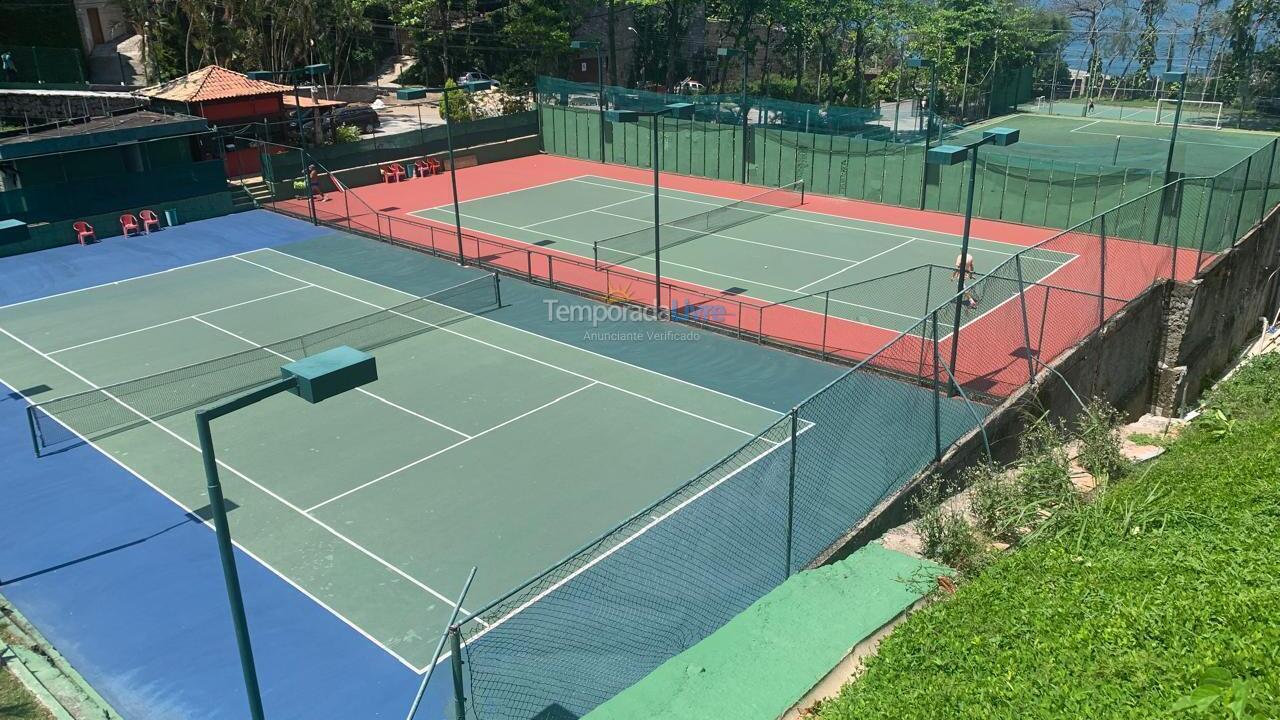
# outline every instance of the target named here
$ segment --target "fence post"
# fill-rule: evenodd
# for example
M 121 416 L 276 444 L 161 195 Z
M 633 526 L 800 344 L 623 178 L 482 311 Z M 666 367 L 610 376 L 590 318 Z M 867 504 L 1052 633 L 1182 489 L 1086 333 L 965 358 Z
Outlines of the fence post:
M 829 302 L 830 290 L 824 292 L 824 308 L 822 326 L 822 336 L 821 355 L 824 360 L 827 358 L 827 335 L 829 320 Z
M 1029 373 L 1029 382 L 1034 383 L 1035 377 L 1035 370 L 1032 355 L 1032 348 L 1029 333 L 1029 326 L 1025 293 L 1025 285 L 1021 265 L 1021 253 L 1014 255 L 1016 272 L 1019 286 L 1018 291 L 1021 310 L 1022 322 L 1028 369 Z
M 455 624 L 448 629 L 451 656 L 450 660 L 454 690 L 455 720 L 466 720 L 466 703 L 465 699 L 461 653 L 460 628 Z
M 1205 244 L 1208 235 L 1212 204 L 1216 182 L 1216 177 L 1208 179 L 1207 190 L 1208 199 L 1205 209 L 1205 220 L 1197 252 L 1196 271 L 1198 273 L 1201 267 Z
M 785 564 L 783 577 L 787 579 L 791 575 L 792 557 L 795 483 L 798 433 L 798 405 L 791 412 L 791 431 L 790 466 L 788 480 L 787 519 L 785 533 Z
M 1275 163 L 1277 149 L 1277 145 L 1280 144 L 1280 140 L 1274 140 L 1271 144 L 1271 158 L 1267 166 L 1267 171 L 1266 180 L 1262 188 L 1262 199 L 1259 217 L 1259 224 L 1265 219 L 1268 209 L 1268 201 Z
M 933 402 L 935 445 L 935 462 L 940 462 L 942 451 L 940 416 L 941 390 L 939 380 L 939 369 L 940 353 L 938 345 L 938 325 L 937 310 L 930 313 L 932 323 L 932 358 Z
M 1098 316 L 1099 328 L 1105 320 L 1106 274 L 1107 241 L 1106 228 L 1106 215 L 1099 216 L 1100 228 L 1100 264 L 1099 305 Z M 1046 307 L 1048 298 L 1046 293 Z
M 1243 212 L 1244 201 L 1248 190 L 1248 180 L 1251 169 L 1252 155 L 1245 159 L 1246 161 L 1244 176 L 1244 186 L 1240 194 L 1231 242 L 1232 247 L 1240 239 L 1239 232 L 1239 225 Z

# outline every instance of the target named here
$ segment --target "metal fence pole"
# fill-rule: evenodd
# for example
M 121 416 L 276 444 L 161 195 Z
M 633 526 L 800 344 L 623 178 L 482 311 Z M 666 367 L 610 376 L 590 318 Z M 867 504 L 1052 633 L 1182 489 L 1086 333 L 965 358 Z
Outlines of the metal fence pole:
M 1216 178 L 1208 179 L 1207 192 L 1208 200 L 1205 207 L 1205 220 L 1197 252 L 1196 267 L 1196 272 L 1198 273 L 1202 265 L 1205 243 L 1208 235 L 1212 204 L 1216 182 Z
M 941 426 L 940 412 L 941 394 L 939 371 L 940 352 L 938 345 L 938 320 L 936 309 L 930 315 L 932 326 L 932 360 L 933 404 L 935 440 L 935 462 L 940 462 L 942 453 Z
M 1280 140 L 1273 140 L 1271 144 L 1271 157 L 1268 163 L 1267 168 L 1266 180 L 1262 188 L 1262 199 L 1259 217 L 1259 224 L 1265 219 L 1268 209 L 1268 199 L 1273 176 L 1277 151 L 1277 145 L 1280 144 Z
M 449 628 L 450 660 L 454 692 L 454 700 L 455 720 L 466 720 L 466 704 L 461 653 L 460 631 L 459 626 L 455 625 Z
M 827 336 L 829 320 L 829 310 L 830 290 L 824 292 L 824 305 L 822 331 L 821 355 L 824 360 L 827 356 Z
M 1233 246 L 1240 238 L 1239 224 L 1243 213 L 1244 200 L 1247 195 L 1248 187 L 1248 180 L 1251 169 L 1252 155 L 1246 159 L 1244 178 L 1244 186 L 1240 194 L 1231 242 Z
M 1098 316 L 1099 328 L 1105 320 L 1106 274 L 1107 242 L 1106 225 L 1106 214 L 1099 217 L 1100 228 L 1099 232 L 1100 242 L 1099 305 Z M 1046 293 L 1046 307 L 1048 298 Z
M 1024 339 L 1029 376 L 1029 382 L 1034 382 L 1036 373 L 1032 356 L 1032 348 L 1030 340 L 1028 315 L 1025 295 L 1026 289 L 1021 266 L 1021 254 L 1014 254 L 1015 266 L 1019 287 L 1018 292 L 1021 310 Z
M 788 483 L 787 518 L 785 533 L 785 564 L 783 578 L 789 577 L 791 573 L 793 546 L 794 505 L 798 431 L 798 406 L 791 411 L 791 441 L 790 464 Z

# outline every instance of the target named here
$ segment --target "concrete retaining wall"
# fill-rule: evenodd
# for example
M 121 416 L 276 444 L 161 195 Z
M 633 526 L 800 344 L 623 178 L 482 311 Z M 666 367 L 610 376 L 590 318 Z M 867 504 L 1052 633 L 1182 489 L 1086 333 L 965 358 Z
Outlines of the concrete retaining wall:
M 1165 330 L 1156 373 L 1158 385 L 1152 408 L 1161 414 L 1174 415 L 1195 403 L 1212 380 L 1237 357 L 1247 341 L 1262 329 L 1262 316 L 1270 317 L 1275 313 L 1280 247 L 1280 209 L 1273 209 L 1264 221 L 1249 232 L 1231 249 L 1212 260 L 1194 281 L 1173 285 L 1163 326 Z
M 1081 402 L 1094 397 L 1103 398 L 1131 418 L 1142 414 L 1149 407 L 1154 387 L 1151 370 L 1159 354 L 1164 305 L 1169 286 L 1168 282 L 1153 285 L 1105 324 L 1101 331 L 1090 336 L 1059 357 L 1048 369 L 1042 368 L 1035 384 L 1024 388 L 991 411 L 984 424 L 993 457 L 1004 463 L 1016 458 L 1019 442 L 1028 422 L 1047 412 L 1055 419 L 1070 420 L 1082 411 Z M 986 457 L 982 434 L 976 430 L 962 438 L 942 458 L 885 501 L 860 524 L 811 563 L 811 567 L 837 561 L 913 517 L 912 505 L 924 478 L 936 474 L 950 482 L 958 490 L 957 478 L 961 470 Z

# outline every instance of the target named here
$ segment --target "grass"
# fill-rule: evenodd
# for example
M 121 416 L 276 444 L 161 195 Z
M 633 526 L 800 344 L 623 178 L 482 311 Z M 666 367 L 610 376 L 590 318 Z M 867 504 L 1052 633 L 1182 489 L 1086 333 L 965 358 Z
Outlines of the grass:
M 1280 357 L 1267 356 L 1246 366 L 1209 396 L 1209 410 L 1157 460 L 1108 485 L 1092 502 L 1061 510 L 1034 537 L 986 567 L 952 597 L 914 615 L 887 638 L 861 678 L 821 708 L 823 720 L 946 718 L 1252 718 L 1277 717 L 1280 701 L 1280 585 L 1280 426 Z
M 31 696 L 15 676 L 7 670 L 0 667 L 0 718 L 7 720 L 51 720 L 52 715 Z

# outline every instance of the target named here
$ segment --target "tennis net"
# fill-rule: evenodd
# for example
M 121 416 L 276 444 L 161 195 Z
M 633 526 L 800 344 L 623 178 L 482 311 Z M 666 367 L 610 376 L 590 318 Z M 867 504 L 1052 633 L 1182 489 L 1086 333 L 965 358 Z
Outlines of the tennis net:
M 804 204 L 804 181 L 800 180 L 711 210 L 662 224 L 659 229 L 661 239 L 658 249 L 663 250 Z M 595 242 L 592 247 L 596 269 L 623 264 L 635 259 L 652 255 L 655 249 L 652 228 L 645 228 Z
M 37 455 L 81 441 L 104 437 L 194 409 L 278 378 L 281 364 L 345 345 L 368 351 L 436 329 L 499 306 L 500 300 L 497 274 L 481 276 L 449 288 L 322 329 L 203 362 L 46 401 L 28 407 L 28 418 Z

